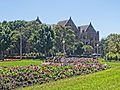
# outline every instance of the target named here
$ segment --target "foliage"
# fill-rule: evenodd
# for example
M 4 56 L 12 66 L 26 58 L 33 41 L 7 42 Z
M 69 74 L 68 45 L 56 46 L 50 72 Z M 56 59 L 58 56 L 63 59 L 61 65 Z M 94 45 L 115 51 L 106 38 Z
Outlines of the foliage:
M 83 53 L 87 54 L 91 54 L 93 51 L 93 47 L 90 45 L 84 45 L 83 48 L 85 52 Z
M 12 39 L 13 41 L 12 36 L 15 34 L 11 32 L 9 27 L 8 26 L 6 21 L 6 23 L 4 22 L 2 23 L 0 23 L 0 56 L 1 54 L 3 58 L 4 54 L 4 51 L 9 49 L 10 48 L 12 44 Z
M 118 53 L 115 54 L 111 52 L 110 52 L 106 54 L 106 59 L 109 61 L 114 61 L 112 60 L 119 61 L 120 61 L 120 54 Z
M 37 53 L 41 53 L 38 55 L 46 56 L 44 57 L 49 56 L 56 55 L 56 53 L 60 53 L 58 52 L 64 53 L 64 50 L 67 55 L 70 55 L 74 53 L 74 49 L 76 54 L 77 51 L 77 55 L 79 50 L 75 50 L 78 48 L 79 49 L 81 48 L 79 44 L 76 44 L 77 41 L 75 37 L 75 32 L 70 29 L 72 28 L 58 25 L 52 25 L 42 24 L 37 21 L 33 20 L 34 21 L 15 20 L 17 21 L 8 21 L 10 22 L 5 21 L 1 23 L 0 24 L 1 31 L 0 40 L 0 51 L 2 52 L 6 52 L 5 55 L 10 56 L 19 56 L 20 50 L 20 38 L 23 38 L 21 39 L 22 45 L 22 53 L 32 53 L 30 52 Z M 65 41 L 65 42 L 63 45 L 63 41 Z M 64 49 L 63 51 L 63 47 L 64 45 Z M 3 39 L 4 38 L 6 39 Z M 79 46 L 76 46 L 77 45 Z
M 63 48 L 63 44 L 64 44 L 65 48 L 65 51 L 67 55 L 71 54 L 74 49 L 75 35 L 75 34 L 71 29 L 71 28 L 58 25 L 53 25 L 53 29 L 55 33 L 55 43 L 54 44 L 55 52 L 59 53 L 60 52 L 64 52 Z M 65 43 L 62 42 L 64 41 Z
M 45 57 L 50 56 L 54 56 L 58 53 L 64 53 L 64 55 L 81 55 L 82 53 L 86 54 L 90 54 L 93 53 L 93 48 L 89 45 L 83 45 L 75 36 L 75 32 L 71 29 L 72 28 L 67 26 L 53 25 L 42 24 L 35 20 L 31 21 L 17 20 L 13 21 L 8 21 L 10 22 L 5 21 L 1 22 L 0 25 L 0 56 L 19 56 L 20 50 L 20 36 L 22 39 L 22 54 L 23 52 L 25 56 L 26 55 L 30 53 L 40 53 L 38 54 Z M 101 55 L 105 55 L 110 52 L 111 52 L 115 54 L 120 54 L 120 34 L 110 34 L 106 39 L 102 39 L 99 44 L 99 50 L 97 50 L 103 54 Z M 64 44 L 63 42 L 64 40 Z
M 105 46 L 106 39 L 102 38 L 99 43 L 98 49 L 99 47 L 99 53 L 101 53 L 102 57 L 104 57 L 106 53 L 105 51 L 106 45 Z
M 52 50 L 54 39 L 53 41 L 54 37 L 54 33 L 52 29 L 51 30 L 51 26 L 45 25 L 40 25 L 40 28 L 39 26 L 38 31 L 37 29 L 35 33 L 33 37 L 32 35 L 31 41 L 32 40 L 34 47 L 35 51 L 39 52 L 40 54 L 40 52 L 44 54 L 46 56 L 48 56 L 48 53 L 51 48 Z
M 105 44 L 106 42 L 106 53 L 107 53 L 111 52 L 115 54 L 118 53 L 120 54 L 120 34 L 110 34 L 107 38 Z
M 32 84 L 41 83 L 39 84 L 47 82 L 54 80 L 62 79 L 63 78 L 67 78 L 73 76 L 86 74 L 95 72 L 107 69 L 108 67 L 107 65 L 103 65 L 98 62 L 99 61 L 93 60 L 88 59 L 86 60 L 80 60 L 76 62 L 73 62 L 74 64 L 75 65 L 61 66 L 57 64 L 53 64 L 47 65 L 48 64 L 43 64 L 39 66 L 35 65 L 27 66 L 19 66 L 15 67 L 1 66 L 0 69 L 0 89 L 3 90 L 9 90 L 17 88 L 23 86 L 34 85 Z
M 103 55 L 106 55 L 106 59 L 110 61 L 115 60 L 116 61 L 120 60 L 120 34 L 110 34 L 106 39 L 102 39 L 100 44 L 101 50 Z
M 83 54 L 84 50 L 83 46 L 84 46 L 82 42 L 75 42 L 75 44 L 74 49 L 75 47 L 74 52 L 73 54 L 78 55 L 79 55 Z
M 25 90 L 120 90 L 120 82 L 119 84 L 120 80 L 119 76 L 120 74 L 120 63 L 110 62 L 104 62 L 102 63 L 106 63 L 112 66 L 112 68 L 107 70 L 91 74 L 80 76 L 70 78 L 62 80 L 60 80 L 44 84 L 40 85 L 39 84 L 32 86 L 27 87 L 18 89 L 18 90 L 22 90 L 20 89 Z

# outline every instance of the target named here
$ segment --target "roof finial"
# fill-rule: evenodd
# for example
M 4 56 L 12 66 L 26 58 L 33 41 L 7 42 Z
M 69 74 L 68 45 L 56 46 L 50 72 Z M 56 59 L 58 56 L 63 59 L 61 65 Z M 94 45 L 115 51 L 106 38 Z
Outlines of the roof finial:
M 71 17 L 71 15 L 69 19 L 72 20 Z
M 90 21 L 90 25 L 93 25 L 91 23 Z
M 40 23 L 41 24 L 42 23 L 39 18 L 39 17 L 38 15 L 36 21 Z
M 36 21 L 40 20 L 39 17 L 40 16 L 37 16 Z

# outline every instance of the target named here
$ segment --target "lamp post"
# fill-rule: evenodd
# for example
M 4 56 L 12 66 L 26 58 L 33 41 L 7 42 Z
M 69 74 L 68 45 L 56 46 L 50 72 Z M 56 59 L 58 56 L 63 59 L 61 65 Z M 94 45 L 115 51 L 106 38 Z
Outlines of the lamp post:
M 97 42 L 97 59 L 98 57 L 98 48 L 99 44 Z
M 66 54 L 65 47 L 65 40 L 62 41 L 63 45 L 63 49 L 64 55 Z
M 62 41 L 63 45 L 64 56 L 66 56 L 65 45 L 65 40 Z M 66 67 L 67 63 L 66 58 L 64 58 L 64 64 Z

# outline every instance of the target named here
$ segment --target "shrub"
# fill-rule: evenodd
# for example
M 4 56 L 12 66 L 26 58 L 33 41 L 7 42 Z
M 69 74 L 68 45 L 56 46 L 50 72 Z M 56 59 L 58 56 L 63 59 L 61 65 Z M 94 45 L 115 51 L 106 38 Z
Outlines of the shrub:
M 86 74 L 95 72 L 107 69 L 109 67 L 106 65 L 101 64 L 96 60 L 87 59 L 79 60 L 78 58 L 78 61 L 74 61 L 70 64 L 68 66 L 64 66 L 56 65 L 55 63 L 50 65 L 47 65 L 43 64 L 39 66 L 32 65 L 30 66 L 24 66 L 10 67 L 6 67 L 4 66 L 0 67 L 0 90 L 9 90 L 23 86 L 24 87 L 30 85 L 37 84 L 35 83 L 40 83 L 40 84 L 54 80 L 58 80 L 63 78 L 67 78 L 73 76 Z
M 120 62 L 120 54 L 118 53 L 115 54 L 111 52 L 110 52 L 106 54 L 106 59 L 109 61 L 113 61 L 111 60 L 118 61 L 119 60 Z

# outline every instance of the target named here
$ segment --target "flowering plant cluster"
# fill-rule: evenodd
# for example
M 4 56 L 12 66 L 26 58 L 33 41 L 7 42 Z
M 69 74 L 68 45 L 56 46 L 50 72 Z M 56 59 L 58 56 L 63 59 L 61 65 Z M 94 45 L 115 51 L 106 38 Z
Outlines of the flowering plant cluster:
M 32 85 L 37 83 L 41 84 L 46 82 L 53 81 L 61 79 L 66 78 L 73 76 L 86 74 L 95 72 L 109 68 L 109 66 L 107 65 L 100 64 L 97 60 L 93 60 L 87 59 L 89 60 L 77 60 L 73 61 L 71 60 L 67 62 L 68 64 L 69 65 L 54 64 L 56 63 L 48 64 L 44 64 L 37 66 L 33 65 L 29 66 L 24 66 L 12 67 L 4 66 L 0 67 L 0 90 L 9 90 L 14 89 L 19 87 Z

